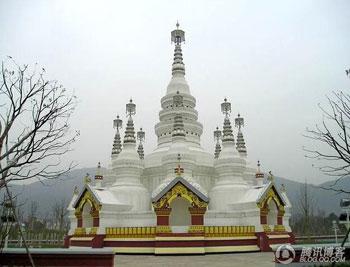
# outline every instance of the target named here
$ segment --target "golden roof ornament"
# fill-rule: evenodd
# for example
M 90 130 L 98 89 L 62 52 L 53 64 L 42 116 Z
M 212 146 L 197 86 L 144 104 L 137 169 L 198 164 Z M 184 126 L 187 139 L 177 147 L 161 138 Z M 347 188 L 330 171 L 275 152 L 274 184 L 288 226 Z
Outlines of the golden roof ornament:
M 180 164 L 181 156 L 179 153 L 177 158 L 178 160 L 178 164 L 176 168 L 175 169 L 175 173 L 177 177 L 181 177 L 184 172 L 184 170 L 181 166 Z

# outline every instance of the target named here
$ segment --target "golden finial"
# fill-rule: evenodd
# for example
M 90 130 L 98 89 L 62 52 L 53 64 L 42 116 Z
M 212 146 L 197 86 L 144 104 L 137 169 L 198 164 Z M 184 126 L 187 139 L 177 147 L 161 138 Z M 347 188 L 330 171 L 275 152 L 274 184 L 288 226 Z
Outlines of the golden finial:
M 181 177 L 184 172 L 184 170 L 181 166 L 180 164 L 181 156 L 179 153 L 177 157 L 178 161 L 178 164 L 176 168 L 175 169 L 175 173 L 177 177 Z

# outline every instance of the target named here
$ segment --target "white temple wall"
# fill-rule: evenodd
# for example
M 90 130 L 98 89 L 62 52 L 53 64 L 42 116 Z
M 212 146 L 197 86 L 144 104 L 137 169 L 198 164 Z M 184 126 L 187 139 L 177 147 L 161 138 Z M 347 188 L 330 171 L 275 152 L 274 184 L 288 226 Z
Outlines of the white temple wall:
M 99 215 L 100 217 L 100 228 L 111 227 L 136 227 L 156 226 L 156 216 L 153 211 L 143 212 L 117 212 L 113 211 L 113 207 L 108 207 L 110 208 L 105 208 L 101 210 Z
M 211 211 L 207 211 L 204 216 L 204 225 L 209 226 L 227 226 L 234 225 L 238 226 L 243 225 L 247 225 L 260 226 L 260 214 L 258 210 L 257 210 L 247 213 L 239 211 L 235 212 L 225 212 Z
M 68 235 L 73 235 L 75 230 L 77 226 L 77 220 L 75 215 L 75 211 L 74 210 L 70 210 L 68 214 L 68 217 L 70 222 L 70 226 L 69 230 Z

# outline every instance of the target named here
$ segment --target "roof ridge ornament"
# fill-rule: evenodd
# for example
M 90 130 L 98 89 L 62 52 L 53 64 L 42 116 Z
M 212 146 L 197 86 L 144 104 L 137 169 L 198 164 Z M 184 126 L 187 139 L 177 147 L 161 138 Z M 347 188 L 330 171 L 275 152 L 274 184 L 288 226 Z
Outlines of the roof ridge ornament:
M 84 183 L 86 184 L 90 184 L 91 182 L 90 174 L 88 173 L 86 173 L 86 176 L 84 178 Z
M 184 127 L 183 118 L 180 112 L 178 111 L 175 116 L 174 119 L 173 130 L 172 135 L 173 139 L 175 137 L 180 137 L 185 138 L 185 136 L 186 136 Z M 178 90 L 176 94 L 176 95 L 173 96 L 173 109 L 175 108 L 182 107 L 183 105 L 183 98 L 179 92 Z
M 275 179 L 275 178 L 273 174 L 272 175 L 272 171 L 269 171 L 269 173 L 268 180 L 272 182 L 273 184 Z

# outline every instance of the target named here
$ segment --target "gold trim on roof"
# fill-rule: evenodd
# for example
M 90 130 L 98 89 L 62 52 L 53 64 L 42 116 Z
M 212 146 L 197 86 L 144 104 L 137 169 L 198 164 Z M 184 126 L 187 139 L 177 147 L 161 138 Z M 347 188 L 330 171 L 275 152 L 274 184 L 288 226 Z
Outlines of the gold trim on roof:
M 186 188 L 183 184 L 179 182 L 170 190 L 162 197 L 156 202 L 152 203 L 153 207 L 155 208 L 159 208 L 166 207 L 170 206 L 171 202 L 177 198 L 178 197 L 182 197 L 187 200 L 189 201 L 192 206 L 197 207 L 206 208 L 208 204 L 200 199 L 198 196 L 191 191 Z
M 98 214 L 101 208 L 101 205 L 97 202 L 95 198 L 90 191 L 86 190 L 79 202 L 79 204 L 75 210 L 75 214 L 77 218 L 80 217 L 81 217 L 84 205 L 87 203 L 88 203 L 92 206 L 90 214 L 95 218 L 98 218 Z

